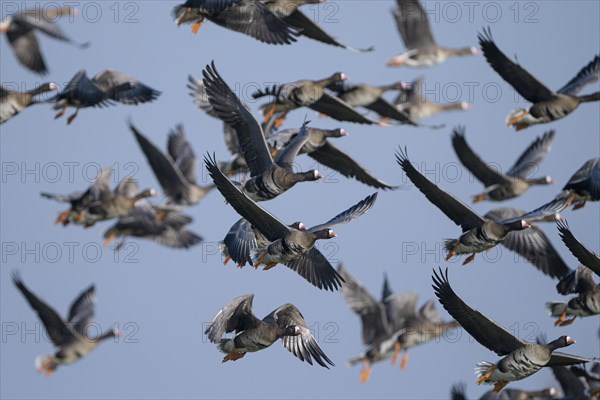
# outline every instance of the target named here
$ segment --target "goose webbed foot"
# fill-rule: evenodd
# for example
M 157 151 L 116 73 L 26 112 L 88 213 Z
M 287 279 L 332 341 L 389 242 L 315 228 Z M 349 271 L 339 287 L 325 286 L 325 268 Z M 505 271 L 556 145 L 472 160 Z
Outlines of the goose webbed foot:
M 496 369 L 498 367 L 495 365 L 493 365 L 490 369 L 477 380 L 476 384 L 479 385 L 489 378 Z
M 244 352 L 233 352 L 228 354 L 223 358 L 222 362 L 233 361 L 235 361 L 244 357 L 246 353 Z
M 474 253 L 470 255 L 464 260 L 463 265 L 465 265 L 473 261 L 475 257 L 475 253 Z
M 359 376 L 359 382 L 364 383 L 366 383 L 369 379 L 371 374 L 372 368 L 370 365 L 369 361 L 365 360 L 363 364 L 363 368 Z
M 500 381 L 496 383 L 495 383 L 493 391 L 496 392 L 496 393 L 501 391 L 509 382 L 507 381 Z
M 192 25 L 192 33 L 196 35 L 202 25 L 203 24 L 203 20 L 200 20 L 196 22 Z

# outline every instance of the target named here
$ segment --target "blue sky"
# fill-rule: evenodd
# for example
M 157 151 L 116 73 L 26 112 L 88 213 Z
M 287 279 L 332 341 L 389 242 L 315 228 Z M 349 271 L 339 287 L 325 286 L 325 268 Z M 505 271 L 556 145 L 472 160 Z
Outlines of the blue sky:
M 164 93 L 152 104 L 83 110 L 69 127 L 46 105 L 35 106 L 0 127 L 1 192 L 0 203 L 2 258 L 0 289 L 2 331 L 0 393 L 2 398 L 168 398 L 447 398 L 452 383 L 466 381 L 469 396 L 477 397 L 490 387 L 476 387 L 473 366 L 482 359 L 494 361 L 498 358 L 460 331 L 455 336 L 410 351 L 410 360 L 404 372 L 386 362 L 375 365 L 369 384 L 358 383 L 359 367 L 349 368 L 344 362 L 362 350 L 359 320 L 345 305 L 339 293 L 321 292 L 282 265 L 267 272 L 224 266 L 216 248 L 238 216 L 216 191 L 188 213 L 196 219 L 191 227 L 206 239 L 203 244 L 188 251 L 171 250 L 150 242 L 134 240 L 118 255 L 100 247 L 103 224 L 86 230 L 52 224 L 63 205 L 40 198 L 39 191 L 66 193 L 86 188 L 98 167 L 113 166 L 117 177 L 133 174 L 143 187 L 159 186 L 125 123 L 128 118 L 157 145 L 164 149 L 168 130 L 182 122 L 197 156 L 214 151 L 220 160 L 228 157 L 221 133 L 221 123 L 202 114 L 192 102 L 186 87 L 188 73 L 200 78 L 202 69 L 213 60 L 227 83 L 259 114 L 249 94 L 268 83 L 321 78 L 341 70 L 355 81 L 379 84 L 425 76 L 428 97 L 440 101 L 469 101 L 473 110 L 437 116 L 428 123 L 446 123 L 444 130 L 432 131 L 403 127 L 377 128 L 323 119 L 308 111 L 313 126 L 327 128 L 343 127 L 350 135 L 335 142 L 378 177 L 394 184 L 409 183 L 393 157 L 397 145 L 406 146 L 411 160 L 443 188 L 466 202 L 483 187 L 460 168 L 449 141 L 453 125 L 465 124 L 467 140 L 482 157 L 507 169 L 530 142 L 550 128 L 557 131 L 553 149 L 540 168 L 539 175 L 549 174 L 558 182 L 553 186 L 533 188 L 523 196 L 499 205 L 531 210 L 554 196 L 583 162 L 600 154 L 599 103 L 582 105 L 574 114 L 557 122 L 517 133 L 503 124 L 508 111 L 524 104 L 480 56 L 452 59 L 432 69 L 390 69 L 385 61 L 404 50 L 390 12 L 393 1 L 340 1 L 302 8 L 335 37 L 355 47 L 375 46 L 376 51 L 360 55 L 303 38 L 291 46 L 270 46 L 207 22 L 196 35 L 174 24 L 169 13 L 176 2 L 80 2 L 81 16 L 60 23 L 64 32 L 78 41 L 91 41 L 89 49 L 81 50 L 44 37 L 39 38 L 50 73 L 42 79 L 19 66 L 3 38 L 1 42 L 0 81 L 28 88 L 48 79 L 63 85 L 82 67 L 92 75 L 108 67 L 125 72 Z M 418 291 L 422 302 L 432 297 L 431 269 L 449 266 L 450 283 L 465 301 L 525 339 L 533 340 L 539 331 L 551 338 L 567 333 L 578 341 L 568 352 L 599 357 L 598 318 L 583 319 L 566 328 L 555 328 L 543 308 L 546 301 L 560 299 L 553 281 L 502 248 L 482 256 L 466 267 L 442 259 L 441 240 L 459 235 L 459 229 L 411 185 L 409 189 L 381 193 L 373 211 L 337 230 L 338 237 L 318 246 L 333 263 L 339 261 L 377 297 L 385 271 L 395 291 Z M 599 3 L 591 1 L 537 2 L 426 2 L 437 43 L 450 47 L 477 46 L 477 32 L 489 24 L 498 46 L 551 88 L 559 89 L 600 51 Z M 201 334 L 216 312 L 229 300 L 252 291 L 256 315 L 262 317 L 283 303 L 294 302 L 317 333 L 320 345 L 337 366 L 329 370 L 299 362 L 279 344 L 233 363 L 221 363 L 222 355 Z M 107 342 L 79 363 L 59 369 L 51 379 L 36 375 L 34 357 L 52 352 L 52 345 L 42 337 L 37 317 L 9 280 L 14 269 L 21 271 L 24 283 L 63 314 L 80 291 L 95 282 L 98 300 L 95 320 L 100 331 L 116 326 L 126 334 L 115 343 Z M 301 220 L 309 226 L 326 221 L 374 190 L 321 167 L 326 181 L 302 184 L 263 206 L 286 222 Z M 563 212 L 576 236 L 596 252 L 600 251 L 599 204 L 590 202 L 583 210 Z M 509 386 L 533 389 L 556 384 L 549 369 Z M 561 244 L 554 224 L 541 225 L 565 261 L 575 269 L 577 262 Z M 299 127 L 307 112 L 291 112 L 285 127 Z M 2 2 L 2 16 L 16 7 L 32 6 L 36 3 Z M 297 161 L 305 171 L 316 164 L 305 156 Z M 497 205 L 485 203 L 473 207 L 483 214 Z M 208 182 L 203 168 L 199 175 Z

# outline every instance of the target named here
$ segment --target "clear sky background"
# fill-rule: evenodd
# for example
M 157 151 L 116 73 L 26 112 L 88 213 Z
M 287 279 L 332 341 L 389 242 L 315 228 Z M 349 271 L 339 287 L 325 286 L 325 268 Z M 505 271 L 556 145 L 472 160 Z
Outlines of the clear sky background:
M 378 128 L 322 119 L 308 110 L 313 126 L 327 128 L 344 127 L 351 135 L 335 142 L 380 178 L 395 184 L 409 183 L 393 157 L 398 145 L 407 146 L 410 158 L 433 180 L 465 202 L 483 189 L 459 165 L 450 143 L 451 127 L 463 123 L 470 144 L 482 158 L 507 169 L 530 143 L 548 129 L 556 129 L 555 145 L 538 172 L 556 179 L 554 186 L 533 188 L 522 197 L 499 204 L 478 204 L 473 208 L 482 214 L 498 205 L 530 210 L 552 198 L 585 161 L 600 154 L 599 122 L 600 103 L 586 104 L 565 119 L 517 133 L 503 123 L 510 109 L 527 104 L 515 98 L 513 90 L 478 56 L 453 59 L 432 69 L 392 69 L 385 66 L 387 60 L 404 49 L 390 13 L 395 1 L 336 1 L 302 8 L 334 36 L 355 47 L 376 46 L 373 53 L 357 54 L 303 38 L 291 46 L 270 46 L 207 22 L 196 35 L 174 24 L 169 12 L 176 2 L 80 2 L 81 15 L 60 27 L 75 40 L 92 44 L 84 51 L 44 37 L 39 38 L 50 73 L 43 80 L 18 65 L 4 37 L 1 41 L 1 82 L 30 88 L 47 79 L 63 85 L 82 67 L 92 76 L 107 67 L 122 71 L 163 92 L 153 104 L 83 110 L 69 127 L 46 104 L 33 107 L 0 127 L 2 179 L 0 201 L 2 260 L 0 275 L 2 333 L 0 395 L 4 398 L 424 398 L 447 399 L 451 385 L 464 380 L 469 397 L 477 397 L 491 387 L 475 385 L 474 363 L 499 358 L 461 331 L 441 341 L 411 350 L 409 364 L 403 372 L 386 361 L 376 365 L 369 383 L 358 383 L 359 367 L 349 368 L 344 362 L 362 350 L 359 318 L 347 308 L 340 294 L 320 291 L 282 265 L 267 272 L 224 266 L 216 248 L 238 216 L 216 191 L 200 204 L 187 212 L 196 219 L 191 226 L 206 242 L 190 250 L 172 250 L 147 241 L 133 240 L 119 255 L 100 247 L 102 233 L 109 223 L 86 229 L 53 225 L 54 218 L 66 206 L 40 198 L 39 191 L 66 193 L 84 189 L 100 166 L 114 166 L 118 178 L 133 173 L 142 187 L 159 186 L 126 124 L 127 117 L 160 148 L 165 148 L 167 130 L 182 122 L 197 156 L 214 151 L 219 159 L 228 158 L 220 123 L 197 110 L 186 88 L 188 73 L 200 78 L 202 69 L 213 60 L 225 80 L 259 113 L 249 94 L 266 83 L 322 78 L 340 70 L 357 82 L 379 84 L 425 76 L 430 99 L 441 101 L 469 101 L 473 110 L 445 114 L 426 122 L 447 124 L 445 130 L 431 131 L 405 127 Z M 550 340 L 567 333 L 578 341 L 567 352 L 599 357 L 598 318 L 579 319 L 569 327 L 555 328 L 543 305 L 547 300 L 561 300 L 549 278 L 501 247 L 465 266 L 443 260 L 442 239 L 459 236 L 460 229 L 410 184 L 409 189 L 381 193 L 373 211 L 337 230 L 338 238 L 318 245 L 334 265 L 339 261 L 378 298 L 385 271 L 395 291 L 417 291 L 421 303 L 432 296 L 431 269 L 448 266 L 451 286 L 469 304 L 529 341 L 544 331 Z M 426 2 L 434 34 L 439 43 L 448 47 L 477 46 L 477 32 L 490 25 L 497 44 L 552 89 L 558 89 L 600 52 L 599 3 L 595 1 L 499 2 Z M 255 292 L 255 313 L 261 318 L 286 301 L 295 303 L 316 332 L 320 345 L 337 366 L 329 370 L 298 361 L 279 343 L 236 362 L 220 363 L 223 356 L 202 334 L 217 311 L 234 297 Z M 97 330 L 118 326 L 125 334 L 116 343 L 105 342 L 85 360 L 60 369 L 50 378 L 36 375 L 34 357 L 54 351 L 41 334 L 38 318 L 10 281 L 10 271 L 19 270 L 26 285 L 64 315 L 74 297 L 91 283 L 97 284 Z M 308 226 L 324 222 L 375 190 L 323 168 L 326 181 L 302 184 L 263 206 L 286 222 L 303 220 Z M 599 203 L 589 203 L 583 210 L 564 212 L 574 235 L 596 252 L 600 251 Z M 535 389 L 557 385 L 549 369 L 509 387 Z M 568 264 L 577 268 L 577 262 L 561 243 L 554 223 L 541 226 Z M 291 112 L 285 127 L 298 127 L 308 111 Z M 36 3 L 3 1 L 2 16 L 17 7 Z M 314 166 L 312 159 L 303 156 L 297 161 L 304 170 Z M 204 168 L 199 174 L 208 183 Z

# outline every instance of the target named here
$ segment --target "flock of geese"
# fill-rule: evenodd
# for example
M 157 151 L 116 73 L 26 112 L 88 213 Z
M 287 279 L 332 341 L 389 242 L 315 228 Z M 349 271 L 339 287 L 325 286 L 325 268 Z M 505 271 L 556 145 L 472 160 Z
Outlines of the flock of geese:
M 222 77 L 214 61 L 203 69 L 201 78 L 189 76 L 187 86 L 195 104 L 209 116 L 223 121 L 223 132 L 231 158 L 219 162 L 211 151 L 202 158 L 213 183 L 203 186 L 197 182 L 198 161 L 181 124 L 167 134 L 166 152 L 146 137 L 142 129 L 129 119 L 128 127 L 156 177 L 166 200 L 157 204 L 148 200 L 158 194 L 153 188 L 141 189 L 130 176 L 111 188 L 111 168 L 103 169 L 90 186 L 72 194 L 41 193 L 43 197 L 69 204 L 57 217 L 55 223 L 82 225 L 85 229 L 103 221 L 116 220 L 103 234 L 105 247 L 119 237 L 118 251 L 128 237 L 148 239 L 170 248 L 191 248 L 204 240 L 187 226 L 194 220 L 184 211 L 216 190 L 240 217 L 223 238 L 220 249 L 227 262 L 268 270 L 282 263 L 319 290 L 340 291 L 349 308 L 361 318 L 364 351 L 349 361 L 349 365 L 362 364 L 359 381 L 368 381 L 373 363 L 392 358 L 394 364 L 403 350 L 402 367 L 406 366 L 408 349 L 437 339 L 448 330 L 461 327 L 483 346 L 502 357 L 496 362 L 481 361 L 476 366 L 477 384 L 490 383 L 498 393 L 510 382 L 525 379 L 545 367 L 551 367 L 571 399 L 600 396 L 600 374 L 597 357 L 566 354 L 558 350 L 576 342 L 566 334 L 548 342 L 541 336 L 536 343 L 525 342 L 468 304 L 452 289 L 447 268 L 432 271 L 434 296 L 454 320 L 443 321 L 432 298 L 419 307 L 415 293 L 394 293 L 386 277 L 380 301 L 373 297 L 343 265 L 333 266 L 314 244 L 337 236 L 334 230 L 369 212 L 375 205 L 379 192 L 348 202 L 347 208 L 324 223 L 308 227 L 302 222 L 282 221 L 260 205 L 303 183 L 324 178 L 318 170 L 296 171 L 295 158 L 303 154 L 349 178 L 381 191 L 398 189 L 374 176 L 361 163 L 333 143 L 348 133 L 343 129 L 326 130 L 315 128 L 307 120 L 298 128 L 280 129 L 289 113 L 304 107 L 339 121 L 386 126 L 410 125 L 422 129 L 441 129 L 420 122 L 440 112 L 469 109 L 467 103 L 437 104 L 427 101 L 421 92 L 422 79 L 377 86 L 351 83 L 341 71 L 317 80 L 304 79 L 256 90 L 252 98 L 268 100 L 260 107 L 263 117 L 260 121 L 228 85 L 235 77 Z M 570 299 L 546 304 L 558 327 L 570 325 L 574 320 L 600 314 L 600 288 L 593 275 L 600 276 L 600 257 L 572 232 L 560 212 L 569 207 L 582 208 L 587 201 L 600 201 L 600 158 L 589 159 L 577 170 L 556 197 L 530 211 L 499 207 L 482 216 L 422 174 L 414 165 L 419 149 L 397 148 L 396 163 L 412 183 L 432 204 L 462 229 L 455 238 L 445 240 L 446 260 L 465 254 L 464 264 L 475 261 L 476 255 L 499 245 L 519 254 L 541 272 L 558 280 L 557 291 Z M 390 59 L 387 66 L 432 67 L 451 57 L 482 54 L 495 72 L 532 105 L 510 112 L 506 123 L 518 130 L 564 118 L 582 103 L 600 100 L 600 92 L 578 96 L 579 91 L 600 79 L 600 55 L 596 56 L 556 93 L 499 50 L 488 27 L 479 33 L 479 48 L 448 49 L 435 44 L 426 14 L 417 0 L 397 0 L 394 16 L 406 51 Z M 353 48 L 336 39 L 300 11 L 300 6 L 322 0 L 189 0 L 171 11 L 177 24 L 191 24 L 195 34 L 205 20 L 268 44 L 293 45 L 301 36 L 359 53 L 373 50 Z M 260 320 L 253 312 L 254 293 L 237 297 L 217 312 L 205 333 L 224 355 L 223 362 L 236 360 L 280 341 L 299 360 L 329 368 L 334 365 L 317 342 L 301 312 L 291 303 L 282 305 Z M 105 107 L 117 103 L 136 105 L 157 100 L 161 93 L 127 74 L 107 69 L 90 78 L 82 69 L 53 98 L 39 96 L 59 88 L 52 81 L 25 93 L 1 87 L 0 122 L 5 123 L 31 105 L 50 103 L 59 119 L 70 107 L 76 109 L 66 122 L 71 125 L 80 109 Z M 120 334 L 115 329 L 90 340 L 85 331 L 94 318 L 95 290 L 91 285 L 75 299 L 65 319 L 29 289 L 15 270 L 12 281 L 38 315 L 58 351 L 35 360 L 39 371 L 48 374 L 89 354 L 102 341 Z M 466 129 L 460 126 L 454 128 L 450 141 L 459 160 L 485 188 L 473 197 L 473 202 L 498 202 L 520 196 L 534 186 L 553 183 L 551 176 L 532 177 L 551 148 L 556 133 L 550 129 L 531 143 L 504 174 L 490 166 L 468 143 Z M 48 10 L 33 9 L 16 12 L 0 24 L 19 63 L 40 75 L 48 72 L 36 35 L 41 33 L 81 48 L 87 47 L 68 38 L 57 25 L 57 17 L 74 15 L 73 7 Z M 565 264 L 545 234 L 534 224 L 539 222 L 555 222 L 563 242 L 581 264 L 575 271 Z M 465 398 L 464 387 L 454 386 L 451 398 Z M 505 389 L 506 398 L 525 398 L 521 391 Z M 394 103 L 382 97 L 386 92 L 398 92 Z M 531 395 L 550 399 L 555 394 L 548 391 Z M 591 371 L 575 364 L 595 363 Z M 241 183 L 231 179 L 244 174 Z

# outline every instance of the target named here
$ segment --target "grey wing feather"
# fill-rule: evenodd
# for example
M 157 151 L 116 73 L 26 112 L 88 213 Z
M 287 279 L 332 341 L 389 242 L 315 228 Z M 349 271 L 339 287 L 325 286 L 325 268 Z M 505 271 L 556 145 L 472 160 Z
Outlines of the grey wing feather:
M 243 1 L 208 17 L 213 22 L 219 25 L 227 28 L 250 36 L 260 41 L 271 44 L 291 44 L 297 40 L 294 36 L 298 36 L 298 32 L 279 18 L 269 10 L 267 6 L 257 1 Z
M 309 138 L 309 132 L 307 128 L 308 122 L 304 122 L 298 133 L 285 147 L 277 156 L 275 160 L 275 163 L 282 167 L 286 168 L 287 167 L 291 168 L 293 165 L 297 155 L 304 145 Z
M 242 218 L 235 223 L 230 229 L 223 240 L 223 244 L 227 247 L 227 253 L 235 263 L 239 265 L 252 264 L 252 259 L 251 255 L 253 250 L 257 249 L 257 243 L 255 234 L 250 223 L 246 220 Z
M 555 134 L 554 130 L 546 132 L 543 136 L 537 138 L 522 154 L 511 168 L 507 171 L 506 175 L 523 179 L 530 177 L 530 175 L 536 171 L 538 166 L 548 153 L 551 150 Z
M 162 232 L 156 235 L 148 235 L 146 238 L 167 247 L 178 248 L 186 248 L 186 249 L 198 244 L 203 241 L 202 237 L 185 228 L 175 228 L 167 226 Z
M 92 80 L 105 92 L 113 91 L 111 98 L 116 101 L 126 104 L 136 104 L 148 102 L 156 99 L 162 93 L 142 83 L 136 79 L 128 75 L 115 70 L 107 69 L 97 74 Z
M 393 119 L 397 121 L 415 126 L 419 125 L 411 120 L 410 116 L 405 112 L 397 108 L 389 103 L 383 98 L 379 97 L 377 100 L 370 104 L 365 106 L 364 107 L 379 114 L 380 116 Z
M 311 104 L 309 108 L 328 116 L 339 121 L 346 121 L 364 124 L 377 124 L 377 123 L 361 114 L 348 104 L 340 99 L 327 93 L 324 93 L 319 100 Z
M 439 274 L 434 270 L 434 274 L 432 277 L 434 283 L 433 287 L 436 295 L 442 305 L 455 320 L 474 338 L 482 345 L 500 356 L 504 356 L 526 344 L 495 322 L 469 306 L 454 292 L 449 283 L 447 275 L 447 268 L 444 275 L 440 267 Z
M 38 315 L 44 326 L 52 342 L 57 346 L 62 346 L 72 342 L 74 340 L 74 336 L 72 332 L 54 309 L 41 300 L 26 287 L 20 278 L 18 273 L 14 272 L 12 276 L 13 282 L 26 299 L 30 305 Z
M 406 320 L 417 316 L 417 310 L 418 294 L 415 292 L 402 292 L 393 294 L 384 300 L 384 304 L 388 321 L 391 327 L 392 331 L 397 331 L 403 328 Z
M 596 55 L 594 59 L 590 63 L 580 70 L 576 76 L 564 86 L 557 92 L 569 95 L 575 95 L 578 93 L 586 86 L 594 83 L 600 79 L 600 56 Z
M 256 324 L 257 319 L 252 310 L 252 306 L 254 294 L 248 294 L 239 297 L 226 304 L 217 314 L 213 319 L 211 323 L 204 332 L 212 343 L 217 343 L 225 333 L 238 332 L 250 328 Z
M 377 192 L 367 197 L 348 209 L 337 215 L 325 223 L 315 226 L 311 227 L 308 231 L 313 232 L 327 228 L 331 228 L 339 225 L 348 223 L 348 222 L 361 216 L 372 208 L 377 198 L 378 193 Z
M 96 302 L 95 289 L 92 284 L 90 287 L 80 294 L 78 298 L 73 302 L 70 308 L 67 321 L 72 325 L 74 330 L 86 338 L 86 328 L 94 319 L 95 304 Z
M 298 308 L 289 302 L 275 310 L 263 320 L 274 320 L 282 330 L 290 326 L 299 326 L 301 330 L 301 334 L 294 336 L 284 336 L 282 340 L 284 347 L 290 351 L 295 356 L 301 360 L 313 365 L 313 360 L 323 367 L 329 369 L 329 365 L 334 366 L 334 364 L 325 354 L 319 346 L 316 341 Z
M 264 170 L 273 164 L 273 160 L 267 146 L 262 129 L 258 122 L 244 106 L 239 99 L 222 78 L 217 71 L 213 63 L 207 66 L 203 72 L 204 82 L 209 100 L 216 114 L 225 122 L 235 129 L 241 149 L 250 169 L 252 176 L 260 175 Z
M 320 289 L 333 291 L 338 289 L 344 281 L 344 278 L 336 271 L 325 257 L 320 251 L 313 247 L 309 252 L 292 261 L 285 263 L 285 266 L 296 272 L 316 287 Z
M 296 9 L 288 16 L 284 18 L 284 21 L 298 30 L 302 35 L 321 42 L 331 45 L 344 48 L 354 52 L 368 52 L 374 50 L 374 47 L 370 47 L 365 49 L 360 49 L 354 48 L 343 43 L 331 36 L 312 20 L 302 13 L 300 10 Z
M 170 155 L 165 154 L 152 143 L 134 126 L 132 122 L 129 122 L 129 128 L 134 135 L 163 190 L 168 197 L 175 199 L 182 197 L 183 190 L 189 183 Z
M 40 48 L 37 38 L 34 31 L 23 26 L 19 26 L 17 30 L 9 30 L 7 33 L 7 38 L 18 60 L 25 66 L 35 72 L 43 75 L 48 72 Z
M 190 144 L 186 137 L 185 132 L 182 125 L 177 125 L 176 128 L 169 133 L 167 149 L 169 154 L 179 168 L 182 173 L 186 178 L 189 183 L 196 183 L 196 157 Z
M 197 79 L 190 75 L 188 78 L 189 82 L 187 86 L 190 90 L 190 94 L 194 100 L 194 103 L 204 112 L 213 118 L 220 119 L 216 112 L 213 109 L 209 101 L 203 81 Z M 240 153 L 240 147 L 235 130 L 225 122 L 223 122 L 223 132 L 226 146 L 231 154 L 236 154 Z M 248 106 L 244 104 L 245 108 L 249 110 Z
M 573 355 L 560 352 L 553 352 L 550 361 L 545 365 L 546 367 L 559 366 L 565 366 L 569 365 L 580 364 L 590 362 L 599 362 L 598 358 L 590 358 L 578 356 Z
M 207 155 L 204 160 L 208 171 L 219 191 L 224 196 L 226 200 L 242 217 L 246 219 L 269 240 L 272 241 L 283 237 L 289 233 L 290 228 L 249 198 L 236 187 L 219 169 L 214 159 Z
M 309 156 L 319 163 L 335 170 L 347 177 L 354 178 L 360 182 L 377 189 L 396 189 L 398 186 L 393 186 L 375 177 L 368 171 L 354 160 L 351 156 L 332 144 L 327 140 L 324 145 L 309 154 Z
M 382 336 L 388 333 L 390 328 L 388 322 L 384 306 L 373 297 L 342 265 L 338 265 L 338 271 L 344 279 L 345 283 L 341 289 L 341 293 L 348 307 L 361 317 L 362 327 L 362 340 L 365 345 L 369 345 L 373 343 Z
M 560 220 L 557 224 L 560 236 L 563 242 L 580 263 L 592 270 L 596 275 L 600 276 L 600 257 L 585 246 L 573 235 L 567 223 Z
M 420 49 L 435 47 L 436 44 L 432 34 L 428 19 L 418 0 L 397 0 L 397 7 L 393 12 L 396 21 L 397 27 L 405 44 L 405 47 L 409 50 L 417 48 Z
M 501 172 L 492 167 L 481 159 L 471 148 L 468 144 L 465 137 L 465 127 L 457 127 L 453 129 L 452 141 L 452 145 L 461 163 L 479 180 L 487 187 L 495 184 L 508 183 L 509 181 Z
M 188 78 L 188 83 L 187 87 L 190 91 L 190 95 L 193 99 L 194 103 L 199 108 L 208 115 L 214 118 L 219 118 L 212 108 L 211 104 L 208 100 L 208 97 L 203 81 L 189 75 Z
M 508 249 L 515 252 L 533 264 L 538 269 L 545 274 L 553 278 L 560 278 L 569 273 L 570 269 L 562 259 L 547 237 L 542 230 L 533 225 L 530 229 L 510 232 L 506 237 L 502 243 Z M 484 217 L 499 222 L 520 217 L 522 213 L 517 210 L 505 208 L 489 211 Z
M 489 29 L 485 30 L 478 35 L 480 45 L 483 53 L 487 61 L 494 70 L 523 97 L 530 102 L 535 103 L 553 98 L 554 93 L 526 70 L 518 64 L 509 59 L 495 44 Z
M 406 150 L 399 149 L 396 155 L 397 161 L 411 181 L 427 198 L 431 202 L 435 205 L 449 218 L 462 228 L 463 232 L 482 225 L 484 221 L 484 219 L 463 203 L 437 186 L 420 173 L 412 164 L 407 156 Z

